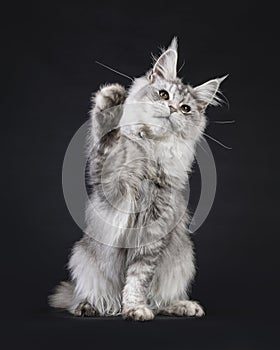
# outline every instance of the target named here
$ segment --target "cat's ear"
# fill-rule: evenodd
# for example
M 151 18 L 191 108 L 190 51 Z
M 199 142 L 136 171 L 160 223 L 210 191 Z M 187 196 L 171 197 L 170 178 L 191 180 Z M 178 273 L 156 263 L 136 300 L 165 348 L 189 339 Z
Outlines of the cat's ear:
M 161 55 L 156 61 L 154 65 L 151 73 L 149 77 L 150 80 L 153 81 L 157 78 L 162 78 L 168 80 L 173 80 L 176 78 L 177 74 L 177 61 L 178 57 L 177 50 L 177 39 L 178 38 L 174 37 L 170 45 Z
M 218 95 L 220 84 L 226 79 L 228 75 L 225 76 L 220 78 L 218 78 L 214 79 L 207 82 L 194 88 L 195 93 L 197 101 L 199 106 L 202 111 L 206 111 L 205 110 L 209 104 L 210 105 L 216 106 L 220 104 L 221 100 L 221 99 Z

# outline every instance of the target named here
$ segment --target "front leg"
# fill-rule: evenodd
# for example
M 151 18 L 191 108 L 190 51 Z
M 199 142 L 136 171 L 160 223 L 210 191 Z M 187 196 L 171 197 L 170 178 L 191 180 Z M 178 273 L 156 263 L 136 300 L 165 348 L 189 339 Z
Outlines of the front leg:
M 122 113 L 122 106 L 125 100 L 127 95 L 126 91 L 124 87 L 118 84 L 112 84 L 110 85 L 104 86 L 97 91 L 93 99 L 94 104 L 91 113 L 91 118 L 92 122 L 91 133 L 92 137 L 95 142 L 99 141 L 101 137 L 105 135 L 110 131 L 118 126 Z
M 123 318 L 138 321 L 145 321 L 154 319 L 154 314 L 147 304 L 147 296 L 151 281 L 154 275 L 155 269 L 162 250 L 165 244 L 164 240 L 160 240 L 148 246 L 135 249 L 130 249 L 128 252 L 128 263 L 129 263 L 127 271 L 126 282 L 123 291 L 123 299 L 122 303 L 123 305 L 122 312 Z

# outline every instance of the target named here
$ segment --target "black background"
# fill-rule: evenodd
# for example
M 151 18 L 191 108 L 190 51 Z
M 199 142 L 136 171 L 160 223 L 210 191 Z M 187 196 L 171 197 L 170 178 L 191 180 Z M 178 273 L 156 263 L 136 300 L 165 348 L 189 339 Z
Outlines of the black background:
M 276 68 L 279 63 L 276 10 L 269 3 L 245 2 L 171 2 L 155 1 L 134 3 L 81 1 L 29 1 L 19 3 L 11 2 L 2 28 L 2 77 L 8 78 L 2 84 L 4 101 L 1 106 L 3 164 L 2 173 L 2 212 L 4 216 L 1 239 L 1 290 L 3 294 L 1 312 L 8 348 L 23 345 L 59 348 L 77 347 L 128 348 L 209 349 L 276 349 L 280 345 L 277 337 L 279 302 L 279 242 L 278 213 L 279 111 L 278 80 Z M 140 76 L 151 64 L 151 52 L 158 53 L 159 46 L 167 46 L 174 34 L 179 37 L 179 65 L 187 61 L 181 72 L 187 82 L 196 85 L 209 79 L 229 73 L 229 78 L 222 84 L 223 91 L 229 101 L 229 108 L 208 109 L 209 120 L 237 120 L 233 125 L 209 124 L 208 133 L 234 148 L 231 152 L 210 141 L 218 172 L 218 186 L 214 205 L 205 223 L 194 236 L 197 254 L 198 271 L 192 294 L 193 298 L 201 301 L 206 310 L 206 317 L 198 320 L 158 317 L 154 322 L 142 324 L 125 322 L 120 319 L 76 319 L 65 313 L 58 313 L 47 308 L 47 297 L 54 285 L 67 277 L 65 266 L 72 244 L 81 237 L 81 232 L 70 216 L 64 201 L 61 183 L 61 171 L 64 154 L 71 137 L 88 117 L 91 95 L 102 82 L 119 82 L 128 86 L 128 80 L 95 64 L 96 59 L 131 76 Z M 194 189 L 199 189 L 194 176 Z

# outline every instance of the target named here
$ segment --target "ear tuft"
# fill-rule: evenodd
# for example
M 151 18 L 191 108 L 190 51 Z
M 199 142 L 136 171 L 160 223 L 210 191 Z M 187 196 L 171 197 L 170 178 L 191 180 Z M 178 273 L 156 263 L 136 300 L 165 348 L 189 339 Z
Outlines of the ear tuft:
M 152 72 L 149 79 L 153 80 L 157 78 L 162 78 L 168 80 L 173 80 L 176 78 L 177 74 L 177 62 L 178 58 L 177 51 L 177 46 L 178 46 L 176 37 L 174 37 L 170 45 L 167 50 L 163 51 L 161 55 L 156 61 L 153 67 Z
M 208 105 L 212 105 L 215 106 L 219 105 L 222 101 L 222 99 L 218 96 L 220 84 L 226 79 L 228 75 L 225 75 L 225 76 L 211 80 L 205 83 L 194 88 L 195 93 L 199 104 L 200 105 L 202 110 L 204 111 Z
M 216 78 L 219 82 L 219 86 L 229 75 L 230 74 L 228 74 L 224 75 L 224 76 L 220 78 Z
M 171 42 L 168 48 L 169 49 L 171 49 L 177 52 L 178 48 L 178 39 L 175 35 Z

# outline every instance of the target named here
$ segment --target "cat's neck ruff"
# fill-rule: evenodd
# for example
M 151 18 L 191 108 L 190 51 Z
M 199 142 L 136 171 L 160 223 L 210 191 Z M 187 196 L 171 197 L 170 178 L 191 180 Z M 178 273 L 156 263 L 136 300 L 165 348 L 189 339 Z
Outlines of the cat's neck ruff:
M 150 127 L 144 124 L 139 124 L 135 125 L 123 126 L 120 130 L 121 134 L 135 142 L 140 144 L 149 152 L 149 156 L 158 161 L 168 173 L 173 173 L 175 170 L 177 175 L 180 168 L 182 171 L 180 177 L 185 178 L 191 169 L 191 166 L 194 159 L 195 149 L 195 144 L 194 140 L 185 140 L 181 137 L 171 132 L 167 135 L 158 135 L 154 134 Z

